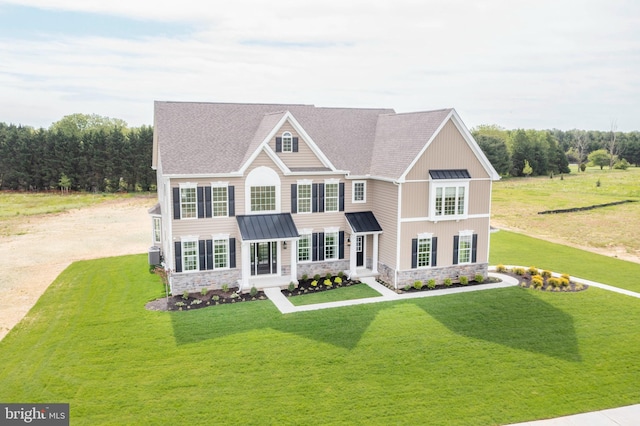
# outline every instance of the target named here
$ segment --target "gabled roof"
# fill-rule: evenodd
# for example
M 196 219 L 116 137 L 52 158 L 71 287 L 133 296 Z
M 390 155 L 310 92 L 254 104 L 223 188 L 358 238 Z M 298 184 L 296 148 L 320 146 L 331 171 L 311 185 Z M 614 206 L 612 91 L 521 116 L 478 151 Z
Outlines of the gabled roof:
M 343 170 L 354 176 L 370 176 L 402 181 L 409 169 L 451 117 L 458 127 L 464 127 L 453 109 L 397 114 L 391 109 L 327 108 L 294 104 L 251 104 L 155 102 L 154 143 L 158 156 L 154 151 L 154 166 L 160 165 L 163 175 L 175 176 L 240 175 L 260 152 L 265 151 L 271 156 L 276 156 L 266 144 L 286 120 L 299 131 L 300 135 L 327 167 L 325 170 Z M 499 178 L 467 130 L 462 129 L 463 135 L 492 177 Z

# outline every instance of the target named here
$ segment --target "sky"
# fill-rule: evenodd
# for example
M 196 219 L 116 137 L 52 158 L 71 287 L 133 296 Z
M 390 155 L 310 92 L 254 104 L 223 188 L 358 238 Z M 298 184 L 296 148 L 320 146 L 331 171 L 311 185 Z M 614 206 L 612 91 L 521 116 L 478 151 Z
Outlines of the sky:
M 153 125 L 153 101 L 176 101 L 274 103 L 299 103 L 327 107 L 394 108 L 398 113 L 454 107 L 469 128 L 490 123 L 507 128 L 610 130 L 613 122 L 619 131 L 640 130 L 640 0 L 297 0 L 180 0 L 0 0 L 0 122 L 44 127 L 74 112 L 124 119 L 130 126 Z

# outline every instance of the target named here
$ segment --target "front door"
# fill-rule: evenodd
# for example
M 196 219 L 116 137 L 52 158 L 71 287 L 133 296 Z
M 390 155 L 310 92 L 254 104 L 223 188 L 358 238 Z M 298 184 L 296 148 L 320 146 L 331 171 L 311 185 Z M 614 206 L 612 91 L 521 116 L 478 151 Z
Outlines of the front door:
M 362 236 L 358 235 L 357 237 L 356 235 L 356 267 L 363 267 L 364 265 L 364 238 L 366 237 Z
M 251 243 L 251 275 L 273 274 L 277 273 L 277 242 L 260 242 L 260 243 Z

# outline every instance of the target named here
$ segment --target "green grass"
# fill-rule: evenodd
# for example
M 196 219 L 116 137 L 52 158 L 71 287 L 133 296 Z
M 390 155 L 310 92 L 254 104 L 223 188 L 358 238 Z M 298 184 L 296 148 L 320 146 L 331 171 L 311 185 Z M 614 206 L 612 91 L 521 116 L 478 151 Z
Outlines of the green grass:
M 639 403 L 640 363 L 640 300 L 594 288 L 575 294 L 550 294 L 526 290 L 518 287 L 388 303 L 381 303 L 283 315 L 267 300 L 201 309 L 189 312 L 151 312 L 143 309 L 145 302 L 163 294 L 158 278 L 147 273 L 146 254 L 74 263 L 60 275 L 26 317 L 0 344 L 0 402 L 70 402 L 73 425 L 118 424 L 439 424 L 456 425 L 505 424 Z M 493 248 L 499 252 L 508 241 L 493 240 Z
M 640 264 L 608 257 L 558 244 L 551 243 L 524 235 L 506 231 L 500 231 L 491 235 L 490 257 L 489 262 L 493 265 L 501 264 L 510 265 L 532 266 L 557 272 L 564 273 L 623 288 L 640 293 Z
M 365 284 L 358 284 L 347 287 L 343 287 L 326 291 L 312 293 L 289 297 L 288 299 L 293 305 L 297 306 L 313 304 L 365 298 L 374 297 L 379 297 L 380 294 Z
M 80 208 L 96 204 L 117 197 L 122 197 L 122 195 L 106 194 L 74 193 L 66 195 L 62 195 L 59 193 L 32 193 L 10 192 L 0 192 L 0 222 L 9 219 L 21 216 L 31 216 L 63 212 L 72 209 Z

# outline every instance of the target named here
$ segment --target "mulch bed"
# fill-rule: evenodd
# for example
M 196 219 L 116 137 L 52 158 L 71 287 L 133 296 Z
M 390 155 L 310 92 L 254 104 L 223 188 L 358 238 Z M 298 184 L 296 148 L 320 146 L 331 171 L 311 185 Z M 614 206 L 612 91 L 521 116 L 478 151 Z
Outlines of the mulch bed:
M 408 287 L 404 287 L 397 289 L 397 290 L 384 281 L 378 279 L 377 281 L 381 284 L 395 291 L 399 294 L 403 294 L 420 292 L 431 291 L 436 291 L 446 289 L 456 288 L 463 287 L 469 287 L 482 284 L 488 284 L 501 282 L 501 280 L 489 277 L 484 280 L 485 281 L 479 282 L 474 280 L 470 280 L 467 284 L 462 284 L 458 282 L 453 282 L 448 286 L 442 283 L 438 284 L 433 288 L 429 288 L 424 281 L 420 290 L 413 286 Z
M 586 284 L 582 284 L 570 281 L 568 286 L 555 286 L 548 283 L 548 279 L 544 277 L 543 285 L 540 287 L 532 285 L 532 275 L 528 271 L 521 275 L 516 274 L 511 271 L 507 271 L 498 273 L 510 276 L 518 280 L 520 287 L 526 288 L 538 291 L 555 292 L 577 292 L 586 290 L 590 287 Z
M 237 293 L 237 288 L 233 288 L 226 292 L 219 290 L 210 290 L 204 295 L 200 292 L 194 293 L 190 293 L 186 299 L 181 296 L 172 296 L 166 297 L 149 302 L 145 306 L 147 310 L 166 311 L 186 311 L 221 305 L 238 303 L 247 301 L 264 300 L 268 299 L 263 291 L 258 291 L 256 295 L 252 296 L 248 293 Z

